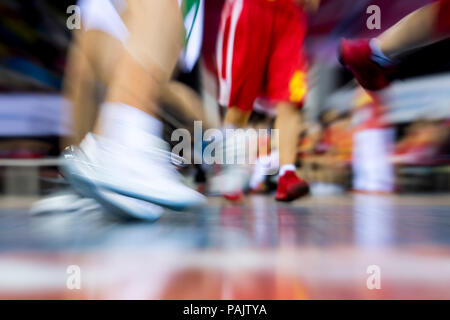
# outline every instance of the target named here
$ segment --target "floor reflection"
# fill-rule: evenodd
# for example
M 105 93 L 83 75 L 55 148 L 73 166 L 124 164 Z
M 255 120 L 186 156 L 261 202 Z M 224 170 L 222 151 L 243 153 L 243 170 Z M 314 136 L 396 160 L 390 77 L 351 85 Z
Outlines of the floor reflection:
M 103 214 L 59 214 L 31 217 L 25 209 L 10 208 L 0 211 L 0 298 L 121 299 L 373 299 L 450 299 L 450 202 L 447 197 L 387 197 L 357 195 L 337 198 L 312 198 L 292 204 L 278 204 L 266 197 L 251 197 L 243 203 L 232 204 L 213 199 L 209 206 L 194 212 L 182 213 L 167 212 L 157 224 L 130 223 L 124 224 L 110 219 Z M 67 290 L 67 268 L 72 264 L 81 268 L 82 290 Z M 368 276 L 367 267 L 377 265 L 381 271 L 381 290 L 369 290 L 366 284 Z

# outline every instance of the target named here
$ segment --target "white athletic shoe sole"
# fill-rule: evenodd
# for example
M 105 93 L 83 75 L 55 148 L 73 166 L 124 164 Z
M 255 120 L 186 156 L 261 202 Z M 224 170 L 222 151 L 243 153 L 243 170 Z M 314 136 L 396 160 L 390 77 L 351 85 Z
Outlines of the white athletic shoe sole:
M 101 206 L 97 201 L 88 198 L 84 198 L 78 194 L 73 191 L 63 191 L 48 196 L 34 203 L 30 209 L 29 213 L 32 215 L 42 215 L 60 213 L 87 212 L 101 210 Z
M 134 219 L 147 221 L 148 222 L 153 222 L 157 220 L 162 216 L 164 209 L 161 207 L 150 202 L 137 199 L 113 192 L 109 190 L 100 188 L 93 184 L 88 180 L 80 179 L 76 176 L 72 175 L 69 178 L 71 184 L 82 194 L 86 197 L 94 199 L 104 208 L 107 213 L 110 213 L 121 219 L 130 220 Z
M 205 203 L 205 197 L 199 193 L 183 184 L 175 178 L 157 171 L 165 169 L 160 167 L 143 167 L 141 173 L 139 169 L 123 165 L 111 166 L 93 163 L 84 153 L 81 149 L 75 148 L 71 148 L 63 154 L 64 161 L 63 170 L 66 176 L 74 186 L 83 188 L 90 187 L 86 190 L 108 190 L 129 197 L 145 201 L 174 210 L 183 210 L 187 208 L 197 206 Z M 157 172 L 144 172 L 152 169 Z

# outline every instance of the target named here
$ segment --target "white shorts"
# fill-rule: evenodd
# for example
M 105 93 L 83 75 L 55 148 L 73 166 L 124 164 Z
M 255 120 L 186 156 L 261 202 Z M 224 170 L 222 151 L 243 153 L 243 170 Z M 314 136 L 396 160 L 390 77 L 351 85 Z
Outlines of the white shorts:
M 85 31 L 96 30 L 104 32 L 119 40 L 125 44 L 128 38 L 129 34 L 128 30 L 120 15 L 127 7 L 126 1 L 122 0 L 79 0 L 78 4 L 80 8 L 82 24 Z
M 80 8 L 82 24 L 85 31 L 94 30 L 105 32 L 114 38 L 119 40 L 125 45 L 129 36 L 129 32 L 124 22 L 121 17 L 121 13 L 126 9 L 127 5 L 126 0 L 79 0 L 78 4 Z M 203 33 L 203 24 L 204 10 L 203 1 L 201 1 L 197 18 L 193 27 L 191 38 L 192 39 L 180 54 L 179 63 L 180 67 L 186 72 L 190 72 L 199 58 L 201 50 Z M 191 24 L 194 17 L 188 15 L 185 20 L 185 26 L 187 27 Z M 180 7 L 183 0 L 178 0 Z

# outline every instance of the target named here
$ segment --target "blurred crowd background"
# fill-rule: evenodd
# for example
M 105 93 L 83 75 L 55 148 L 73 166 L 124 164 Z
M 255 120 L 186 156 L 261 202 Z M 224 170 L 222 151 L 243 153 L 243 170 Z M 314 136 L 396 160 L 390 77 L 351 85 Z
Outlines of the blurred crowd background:
M 319 12 L 309 17 L 309 28 L 306 45 L 310 68 L 310 90 L 304 112 L 307 119 L 298 143 L 298 163 L 303 176 L 313 183 L 313 195 L 338 194 L 353 191 L 382 193 L 421 192 L 441 192 L 450 190 L 450 41 L 445 41 L 406 53 L 401 66 L 403 80 L 394 83 L 392 87 L 375 98 L 366 94 L 340 65 L 335 54 L 341 37 L 374 37 L 391 26 L 407 14 L 429 2 L 424 0 L 393 1 L 385 0 L 323 0 Z M 63 99 L 64 74 L 72 33 L 66 26 L 67 8 L 76 2 L 68 0 L 30 0 L 24 1 L 0 0 L 0 158 L 0 162 L 9 160 L 50 159 L 57 157 L 60 151 L 60 140 L 71 135 L 71 120 L 70 105 Z M 205 110 L 212 123 L 218 123 L 222 111 L 216 102 L 217 89 L 216 80 L 215 44 L 223 0 L 206 0 L 201 57 L 194 69 L 179 73 L 178 78 L 196 91 L 202 98 Z M 367 6 L 376 4 L 381 8 L 382 30 L 369 30 L 365 24 L 369 16 L 366 12 Z M 263 107 L 250 122 L 255 126 L 270 124 L 270 114 L 264 114 Z M 5 182 L 18 177 L 2 166 L 0 170 Z M 52 176 L 51 169 L 38 174 Z M 2 181 L 2 190 L 10 188 Z

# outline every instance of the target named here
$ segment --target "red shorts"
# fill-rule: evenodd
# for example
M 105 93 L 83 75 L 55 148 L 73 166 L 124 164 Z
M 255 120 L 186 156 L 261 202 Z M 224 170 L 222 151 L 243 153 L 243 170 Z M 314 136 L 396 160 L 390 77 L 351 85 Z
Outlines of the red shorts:
M 440 4 L 439 12 L 438 14 L 437 29 L 438 33 L 442 33 L 446 34 L 450 33 L 450 0 L 439 0 Z
M 290 102 L 302 106 L 307 91 L 306 72 L 306 60 L 303 46 L 307 27 L 306 16 L 302 8 L 296 5 L 290 0 L 227 0 L 223 10 L 217 46 L 217 53 L 220 94 L 219 102 L 224 106 L 238 108 L 245 111 L 252 110 L 254 102 L 257 97 L 267 98 L 270 102 Z

